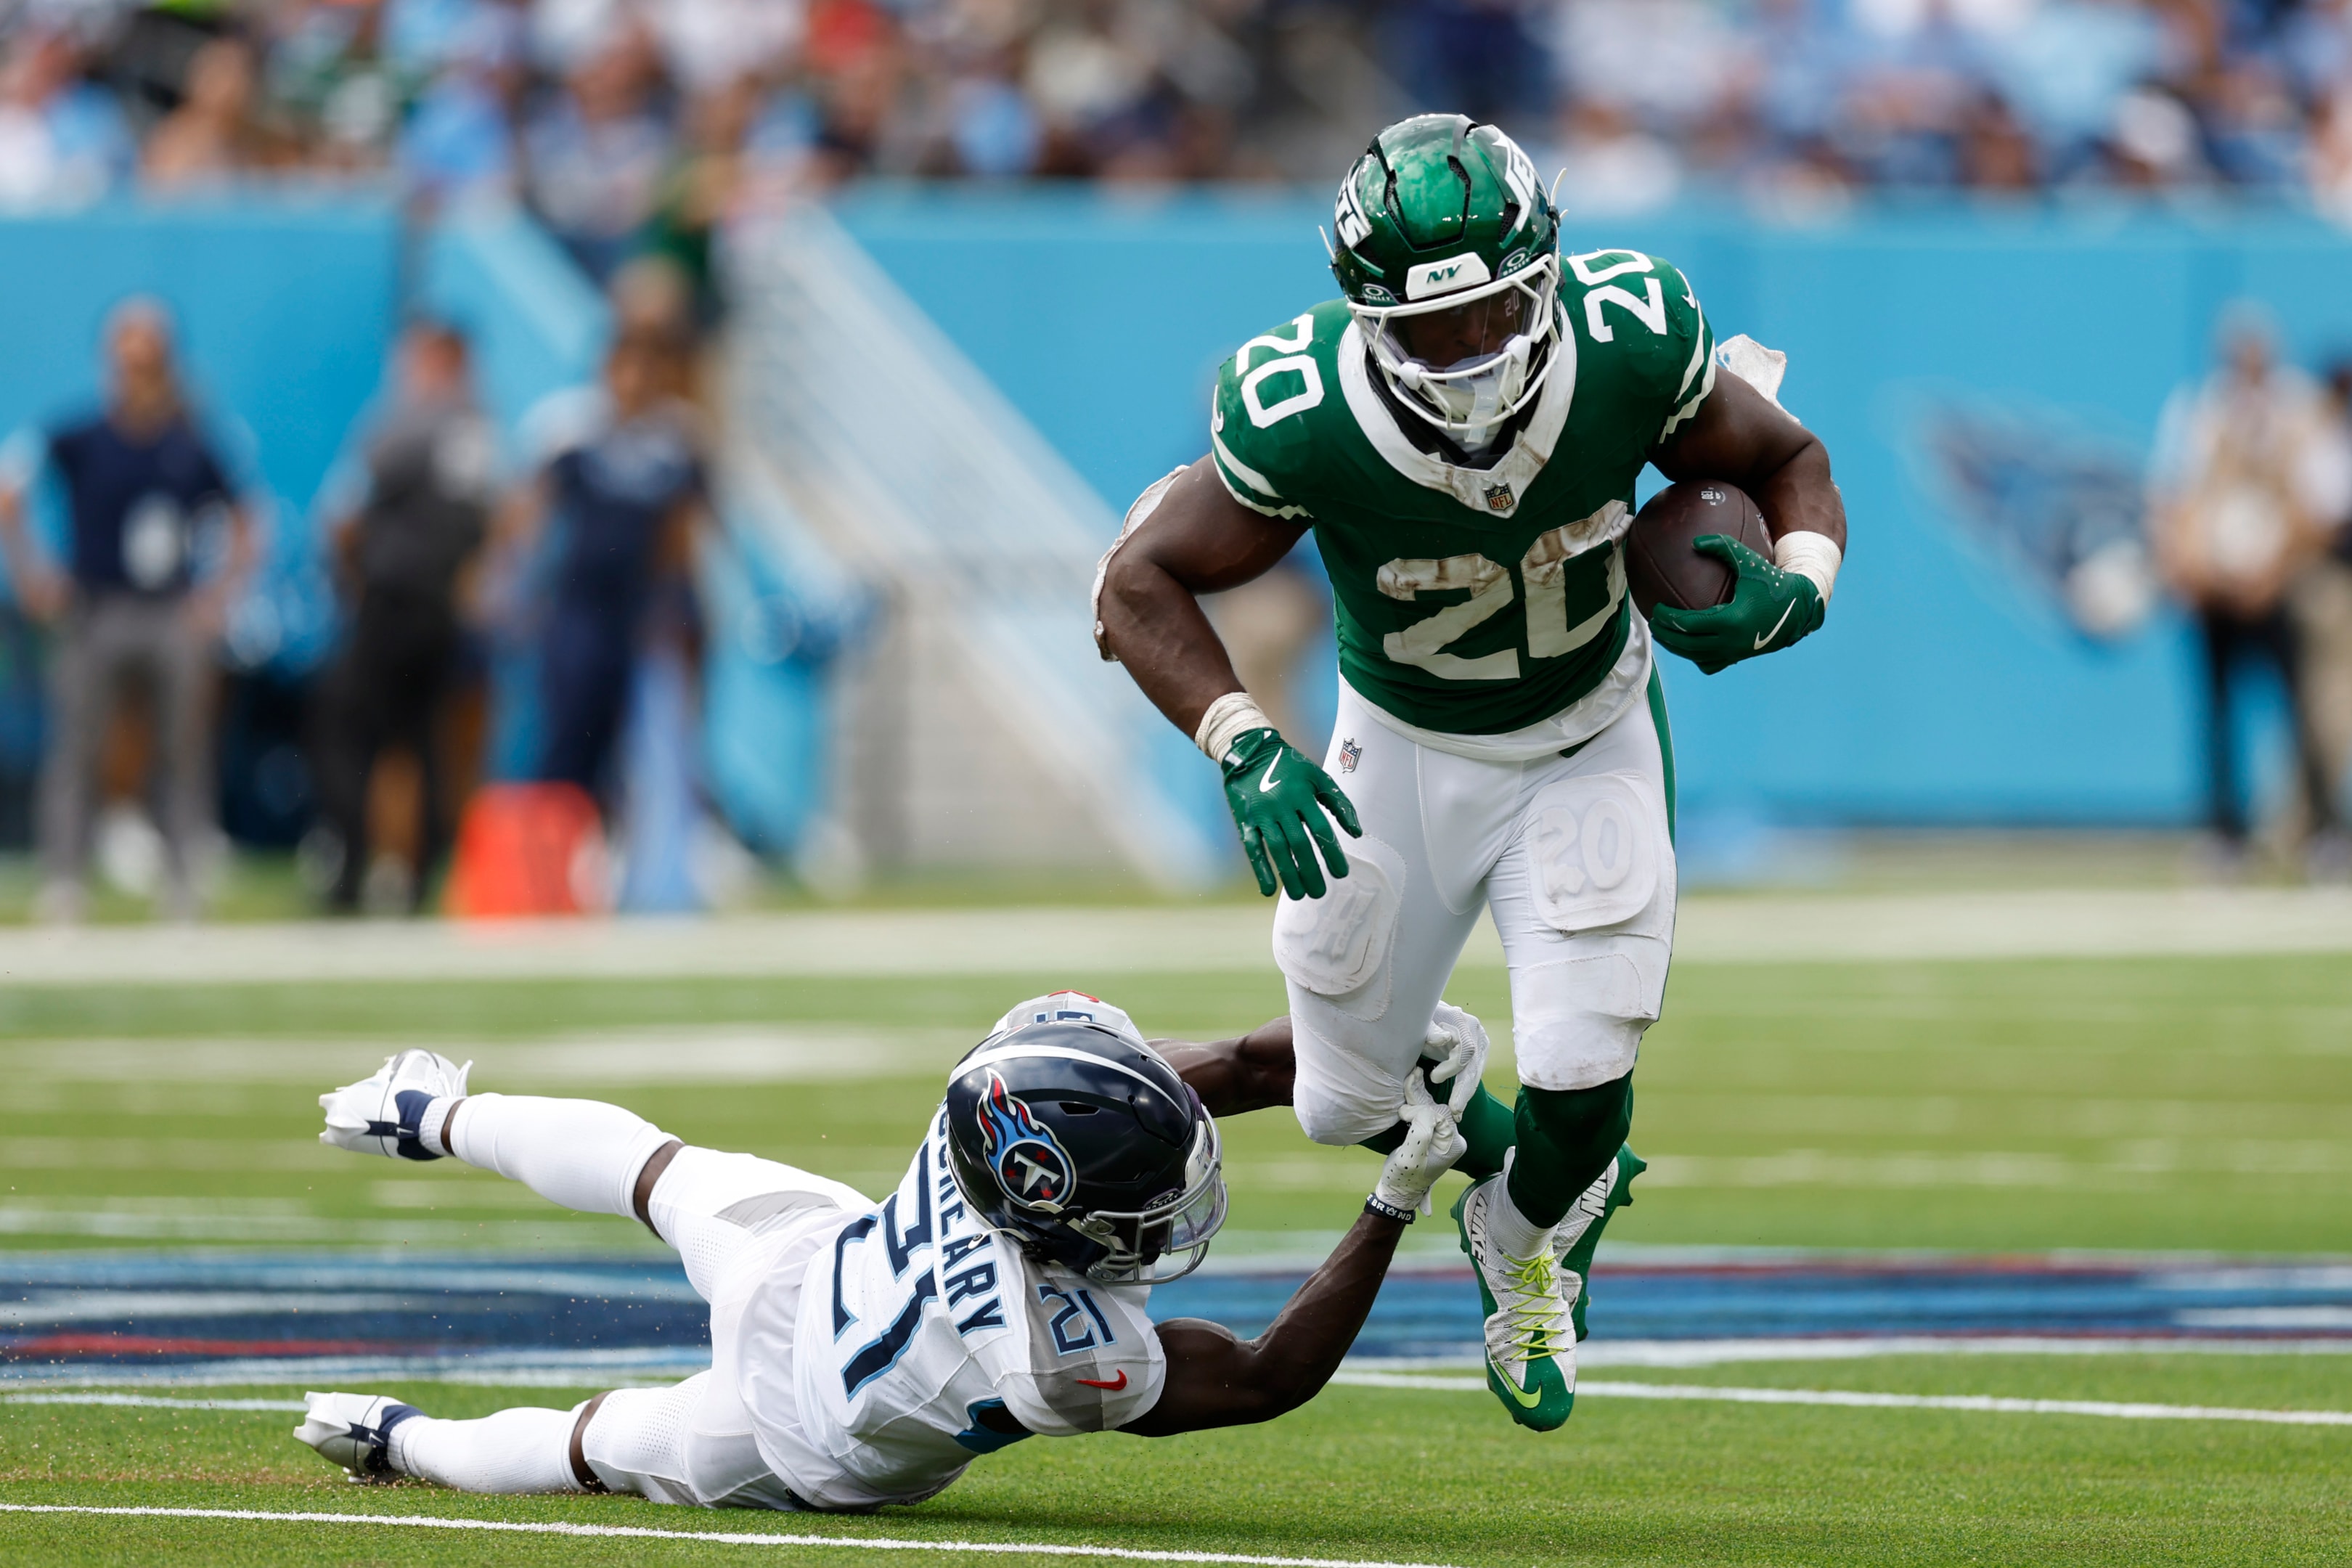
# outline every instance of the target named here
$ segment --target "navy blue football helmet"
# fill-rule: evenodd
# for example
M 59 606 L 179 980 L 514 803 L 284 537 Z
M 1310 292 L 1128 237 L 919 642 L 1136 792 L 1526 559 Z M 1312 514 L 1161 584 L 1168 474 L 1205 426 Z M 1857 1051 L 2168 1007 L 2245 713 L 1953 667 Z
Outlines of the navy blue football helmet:
M 1062 993 L 1017 1008 L 953 1068 L 946 1100 L 951 1173 L 966 1203 L 986 1224 L 1013 1237 L 1028 1254 L 1107 1283 L 1153 1283 L 1179 1278 L 1198 1266 L 1228 1209 L 1218 1133 L 1200 1099 L 1118 1010 L 1075 993 Z

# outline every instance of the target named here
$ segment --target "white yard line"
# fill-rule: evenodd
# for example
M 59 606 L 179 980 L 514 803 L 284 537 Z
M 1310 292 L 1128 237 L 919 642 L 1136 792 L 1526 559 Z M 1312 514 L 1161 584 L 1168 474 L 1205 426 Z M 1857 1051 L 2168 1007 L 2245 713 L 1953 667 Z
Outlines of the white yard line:
M 242 1358 L 181 1366 L 92 1368 L 70 1364 L 15 1363 L 0 1373 L 0 1390 L 119 1389 L 155 1390 L 299 1384 L 311 1387 L 392 1381 L 490 1387 L 607 1388 L 667 1385 L 709 1367 L 707 1352 L 650 1349 L 636 1351 L 560 1351 L 497 1352 L 455 1360 L 444 1357 Z M 2282 1355 L 2352 1355 L 2352 1338 L 2273 1339 L 2197 1336 L 2103 1339 L 2015 1336 L 1846 1336 L 1831 1339 L 1592 1342 L 1579 1347 L 1580 1364 L 1589 1370 L 1611 1367 L 1669 1368 L 1931 1355 L 2106 1356 L 2126 1354 Z M 1429 1379 L 1434 1387 L 1483 1387 L 1466 1377 L 1481 1365 L 1475 1352 L 1462 1357 L 1350 1360 L 1334 1381 L 1375 1385 L 1393 1377 Z
M 1919 1395 L 1857 1391 L 1790 1389 L 1621 1382 L 1580 1381 L 1579 1396 L 1706 1401 L 1766 1405 L 1946 1410 L 2003 1414 L 2064 1415 L 2139 1420 L 2231 1421 L 2294 1426 L 2352 1426 L 2352 1412 L 2232 1408 L 2096 1401 L 2042 1400 L 1967 1395 Z M 1388 1373 L 1341 1371 L 1332 1382 L 1365 1386 L 1467 1392 L 1486 1392 L 1485 1380 Z
M 89 1392 L 0 1394 L 0 1405 L 129 1406 L 200 1410 L 307 1412 L 307 1404 L 302 1400 L 230 1399 L 183 1399 L 147 1395 Z
M 742 1545 L 815 1547 L 868 1551 L 1082 1557 L 1148 1562 L 1253 1565 L 1256 1568 L 1444 1568 L 1436 1564 L 1149 1550 L 1055 1543 L 940 1541 L 738 1531 L 686 1531 L 554 1521 L 530 1522 L 480 1519 L 331 1512 L 0 1503 L 0 1512 L 133 1518 L 166 1518 L 247 1521 L 321 1523 L 705 1542 Z
M 2231 1421 L 2294 1426 L 2352 1426 L 2352 1412 L 2193 1406 L 2121 1402 L 2027 1399 L 1969 1395 L 1933 1396 L 1858 1391 L 1789 1389 L 1584 1380 L 1577 1391 L 1584 1396 L 1874 1408 L 1929 1409 L 2004 1414 L 2069 1415 L 2114 1418 Z M 247 1412 L 302 1412 L 307 1406 L 300 1401 L 254 1399 L 211 1400 L 93 1392 L 0 1393 L 0 1405 L 128 1406 Z M 1484 1379 L 1427 1373 L 1343 1369 L 1331 1381 L 1352 1386 L 1459 1392 L 1484 1391 Z M 1274 1560 L 1203 1558 L 1188 1560 L 1233 1562 Z
M 1020 975 L 1073 984 L 1132 973 L 1259 972 L 1269 968 L 1270 908 L 1241 903 L 1163 908 L 811 911 L 702 920 L 658 919 L 478 923 L 420 921 L 0 930 L 0 986 L 433 980 L 792 976 Z M 1676 957 L 1694 963 L 2352 952 L 2352 889 L 2241 888 L 1687 897 L 1678 909 Z M 1491 925 L 1482 919 L 1462 961 L 1472 967 L 1499 968 L 1502 955 Z

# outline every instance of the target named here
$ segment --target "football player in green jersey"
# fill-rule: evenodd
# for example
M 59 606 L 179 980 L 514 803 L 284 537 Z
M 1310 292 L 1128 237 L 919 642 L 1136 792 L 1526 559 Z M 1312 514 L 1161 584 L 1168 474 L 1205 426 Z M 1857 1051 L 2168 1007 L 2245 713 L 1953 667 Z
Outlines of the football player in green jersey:
M 1717 363 L 1711 331 L 1691 287 L 1672 265 L 1630 249 L 1561 255 L 1555 213 L 1526 155 L 1495 127 L 1430 114 L 1383 131 L 1339 189 L 1333 268 L 1344 293 L 1243 344 L 1218 378 L 1208 456 L 1153 485 L 1136 503 L 1097 581 L 1097 637 L 1162 711 L 1223 766 L 1230 805 L 1262 891 L 1282 891 L 1274 933 L 1295 1027 L 1297 1116 L 1317 1142 L 1390 1143 L 1444 984 L 1482 906 L 1492 911 L 1508 962 L 1520 1094 L 1514 1110 L 1456 1079 L 1472 1185 L 1454 1213 L 1486 1299 L 1488 1381 L 1516 1420 L 1544 1430 L 1567 1419 L 1591 1248 L 1639 1163 L 1625 1148 L 1637 1046 L 1663 1004 L 1675 906 L 1673 760 L 1653 639 L 1713 670 L 1793 643 L 1821 625 L 1845 540 L 1843 509 L 1823 446 L 1768 396 Z M 1310 526 L 1334 587 L 1342 682 L 1337 724 L 1320 769 L 1272 728 L 1244 691 L 1197 600 L 1268 571 Z M 1671 478 L 1727 480 L 1753 495 L 1771 529 L 1775 560 L 1717 535 L 1701 542 L 1737 572 L 1728 604 L 1643 617 L 1628 602 L 1622 542 L 1645 463 Z

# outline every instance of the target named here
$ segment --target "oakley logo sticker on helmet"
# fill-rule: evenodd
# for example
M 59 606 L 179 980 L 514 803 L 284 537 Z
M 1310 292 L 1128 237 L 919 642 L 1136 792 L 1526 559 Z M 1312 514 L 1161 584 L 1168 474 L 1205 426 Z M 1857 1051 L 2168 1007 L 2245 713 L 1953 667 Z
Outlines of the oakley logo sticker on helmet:
M 1050 1130 L 1037 1120 L 1024 1101 L 1009 1092 L 1000 1075 L 991 1070 L 988 1089 L 979 1107 L 979 1123 L 990 1163 L 1007 1194 L 1022 1205 L 1052 1211 L 1066 1206 L 1075 1187 L 1075 1163 Z

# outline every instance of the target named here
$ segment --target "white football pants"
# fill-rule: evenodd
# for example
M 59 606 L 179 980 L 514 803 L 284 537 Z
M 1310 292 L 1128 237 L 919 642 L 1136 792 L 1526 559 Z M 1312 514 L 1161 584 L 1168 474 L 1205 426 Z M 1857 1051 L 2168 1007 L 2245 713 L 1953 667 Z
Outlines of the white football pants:
M 667 1388 L 616 1390 L 604 1395 L 582 1436 L 582 1456 L 603 1487 L 660 1502 L 708 1507 L 793 1508 L 799 1505 L 759 1454 L 735 1376 L 740 1320 L 751 1289 L 805 1239 L 822 1234 L 824 1215 L 869 1207 L 869 1199 L 846 1184 L 755 1156 L 687 1146 L 679 1149 L 653 1187 L 647 1210 L 657 1236 L 679 1251 L 691 1287 L 711 1306 L 712 1369 Z M 551 1201 L 586 1212 L 634 1216 L 631 1195 L 647 1161 L 674 1140 L 632 1112 L 600 1102 L 494 1094 L 469 1096 L 455 1110 L 452 1153 L 465 1162 L 516 1179 Z M 462 1490 L 509 1493 L 583 1489 L 570 1447 L 583 1405 L 567 1412 L 525 1406 L 471 1421 L 412 1418 L 394 1427 L 391 1458 L 396 1469 Z
M 1387 727 L 1344 681 L 1326 769 L 1355 805 L 1365 836 L 1342 841 L 1351 871 L 1320 900 L 1281 900 L 1274 924 L 1274 955 L 1286 980 L 1297 1062 L 1294 1106 L 1302 1129 L 1316 1142 L 1344 1146 L 1386 1131 L 1400 1119 L 1403 1081 L 1419 1058 L 1428 1023 L 1482 907 L 1492 910 L 1509 969 L 1517 1067 L 1521 1083 L 1558 1091 L 1597 1087 L 1632 1071 L 1643 1034 L 1663 1005 L 1677 893 L 1669 816 L 1671 740 L 1663 736 L 1664 701 L 1654 672 L 1648 694 L 1572 753 L 1521 762 L 1475 761 L 1425 746 Z

